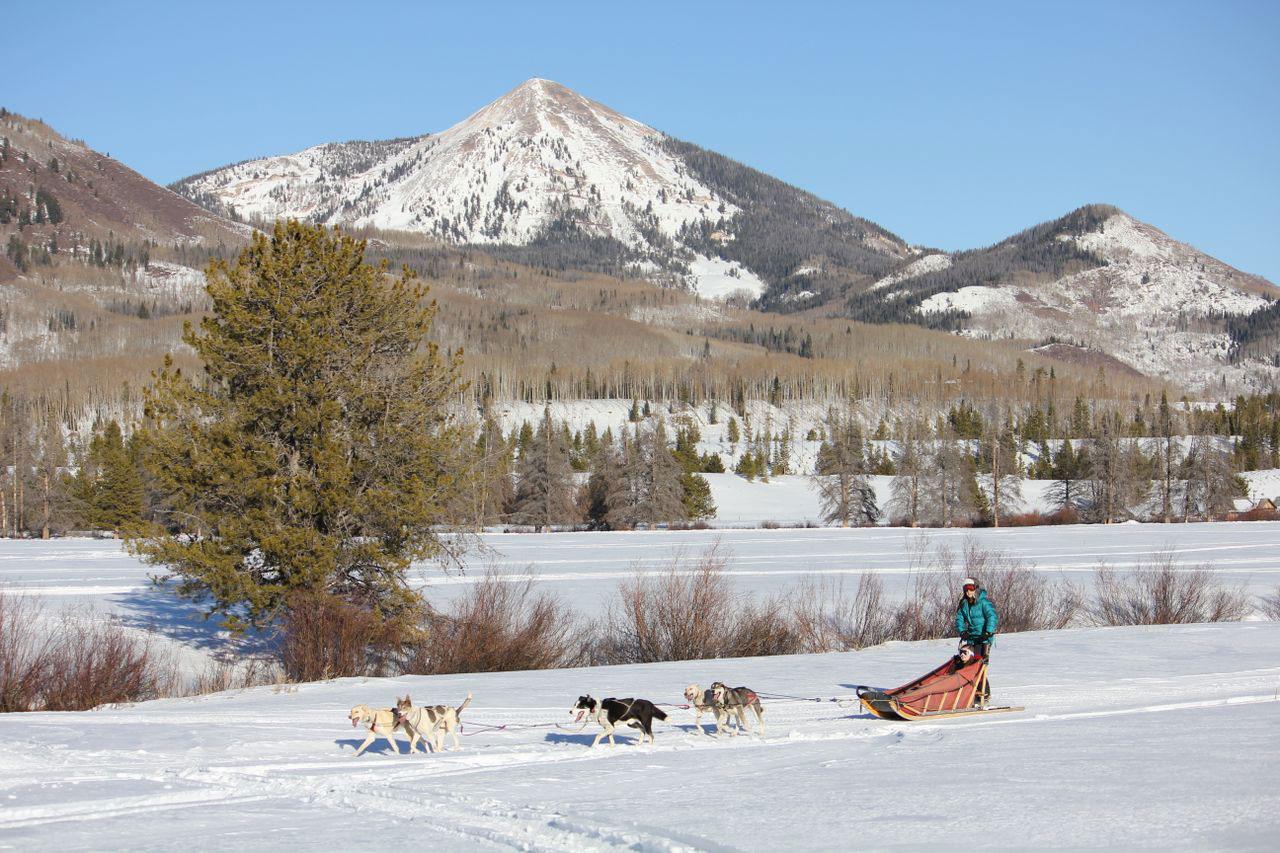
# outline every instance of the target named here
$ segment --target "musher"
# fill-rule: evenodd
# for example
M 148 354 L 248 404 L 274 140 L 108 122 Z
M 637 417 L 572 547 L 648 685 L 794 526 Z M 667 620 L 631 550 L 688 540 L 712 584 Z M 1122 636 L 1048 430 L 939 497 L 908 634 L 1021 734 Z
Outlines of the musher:
M 988 597 L 985 589 L 980 589 L 975 578 L 967 577 L 962 580 L 963 594 L 957 606 L 955 624 L 962 645 L 969 644 L 976 653 L 989 663 L 991 650 L 998 623 L 996 609 Z M 989 700 L 990 692 L 989 679 L 984 679 L 977 701 L 979 705 L 985 706 Z

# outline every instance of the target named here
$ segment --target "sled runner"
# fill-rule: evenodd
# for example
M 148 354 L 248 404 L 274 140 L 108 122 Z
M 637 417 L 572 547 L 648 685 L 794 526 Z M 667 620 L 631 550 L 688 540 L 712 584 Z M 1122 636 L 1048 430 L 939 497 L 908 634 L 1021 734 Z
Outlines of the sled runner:
M 983 707 L 974 703 L 981 685 L 985 684 L 987 665 L 984 659 L 978 658 L 961 667 L 953 659 L 927 674 L 905 685 L 888 690 L 864 686 L 857 686 L 857 694 L 864 707 L 872 714 L 883 719 L 907 721 L 923 719 L 1021 711 L 1026 709 L 1012 706 Z

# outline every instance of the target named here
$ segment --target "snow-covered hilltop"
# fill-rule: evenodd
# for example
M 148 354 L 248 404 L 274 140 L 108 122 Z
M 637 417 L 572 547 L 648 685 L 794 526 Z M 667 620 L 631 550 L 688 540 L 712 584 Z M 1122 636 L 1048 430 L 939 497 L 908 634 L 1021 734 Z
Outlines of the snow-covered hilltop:
M 186 196 L 218 204 L 241 217 L 258 220 L 292 217 L 323 223 L 418 232 L 464 244 L 527 244 L 558 230 L 573 229 L 589 236 L 617 240 L 644 266 L 667 269 L 680 254 L 679 233 L 683 227 L 717 222 L 738 212 L 738 207 L 695 178 L 680 158 L 663 146 L 664 134 L 554 82 L 534 77 L 442 133 L 384 142 L 351 142 L 320 145 L 295 154 L 249 161 L 190 178 L 175 185 Z M 759 296 L 766 284 L 740 264 L 685 251 L 680 271 L 700 293 L 720 297 L 738 289 Z
M 1280 292 L 1264 279 L 1246 274 L 1114 208 L 1095 205 L 986 249 L 949 256 L 930 255 L 882 279 L 873 287 L 887 301 L 906 300 L 923 316 L 959 311 L 964 334 L 992 338 L 1057 339 L 1045 351 L 1075 361 L 1102 353 L 1141 373 L 1170 379 L 1187 387 L 1200 388 L 1222 380 L 1269 385 L 1276 371 L 1261 362 L 1233 358 L 1233 343 L 1224 326 L 1224 316 L 1244 317 L 1270 305 Z

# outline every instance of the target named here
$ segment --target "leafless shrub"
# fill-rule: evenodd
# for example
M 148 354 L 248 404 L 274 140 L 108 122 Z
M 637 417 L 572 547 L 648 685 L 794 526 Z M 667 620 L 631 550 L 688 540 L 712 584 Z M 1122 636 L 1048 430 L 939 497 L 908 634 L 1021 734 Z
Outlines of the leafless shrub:
M 1095 594 L 1089 613 L 1094 622 L 1101 625 L 1143 625 L 1233 621 L 1243 619 L 1250 611 L 1248 597 L 1241 587 L 1225 588 L 1216 581 L 1207 565 L 1181 570 L 1173 552 L 1167 551 L 1127 573 L 1120 573 L 1103 563 L 1095 572 Z
M 488 672 L 552 668 L 579 664 L 582 658 L 581 641 L 574 612 L 554 595 L 536 592 L 533 580 L 507 581 L 491 569 L 464 596 L 455 601 L 447 612 L 432 612 L 427 616 L 425 633 L 411 648 L 404 667 L 407 672 L 426 673 Z
M 46 680 L 52 657 L 52 638 L 49 632 L 42 629 L 42 609 L 32 599 L 0 590 L 0 712 L 28 711 L 36 707 Z
M 641 573 L 621 583 L 598 630 L 601 634 L 595 655 L 601 663 L 635 663 L 720 657 L 725 647 L 725 640 L 735 626 L 737 597 L 730 581 L 722 572 L 726 561 L 716 545 L 701 556 L 691 570 L 686 570 L 683 555 L 676 554 L 665 571 L 654 574 Z
M 1038 511 L 1002 516 L 1001 521 L 1002 526 L 1009 527 L 1073 524 L 1079 523 L 1078 513 L 1074 507 L 1068 506 L 1047 514 Z
M 873 574 L 865 573 L 860 576 L 855 591 L 850 596 L 842 580 L 804 578 L 790 597 L 790 614 L 794 630 L 800 637 L 802 651 L 813 653 L 856 649 L 879 644 L 890 638 L 894 615 L 885 608 L 883 581 Z
M 1268 619 L 1274 621 L 1280 621 L 1280 587 L 1278 587 L 1274 593 L 1260 597 L 1260 609 L 1263 615 Z
M 749 599 L 740 603 L 733 611 L 733 624 L 720 652 L 720 657 L 750 657 L 795 654 L 805 651 L 803 639 L 785 596 L 772 596 L 757 604 Z
M 115 620 L 94 618 L 91 614 L 67 614 L 55 620 L 47 619 L 40 605 L 27 598 L 0 590 L 0 711 L 64 710 L 85 710 L 105 704 L 146 700 L 166 693 L 170 685 L 164 657 L 157 654 L 148 640 L 139 637 Z
M 914 641 L 954 635 L 954 616 L 957 597 L 954 592 L 957 588 L 956 578 L 960 577 L 948 571 L 935 570 L 912 573 L 907 591 L 903 599 L 893 611 L 891 624 L 886 639 Z
M 41 692 L 43 710 L 58 711 L 86 710 L 106 704 L 148 700 L 164 694 L 167 688 L 166 667 L 149 640 L 138 637 L 115 620 L 95 621 L 83 616 L 67 616 L 62 621 Z
M 287 677 L 297 681 L 311 681 L 348 676 L 385 674 L 388 670 L 388 660 L 394 645 L 395 626 L 388 623 L 372 610 L 327 593 L 300 591 L 289 597 L 281 625 L 280 659 Z

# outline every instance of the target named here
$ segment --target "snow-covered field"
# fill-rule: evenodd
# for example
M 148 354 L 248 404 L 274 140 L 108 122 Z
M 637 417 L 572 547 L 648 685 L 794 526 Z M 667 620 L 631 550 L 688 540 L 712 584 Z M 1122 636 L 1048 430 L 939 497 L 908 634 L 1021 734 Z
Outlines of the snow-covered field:
M 588 747 L 594 733 L 557 730 L 578 694 L 638 696 L 675 704 L 686 682 L 722 679 L 767 692 L 822 699 L 849 696 L 857 683 L 895 686 L 938 664 L 953 648 L 948 641 L 888 645 L 855 653 L 500 674 L 341 680 L 75 713 L 0 715 L 0 848 L 28 850 L 173 849 L 324 849 L 715 850 L 986 849 L 1272 849 L 1280 827 L 1280 623 L 1080 630 L 1000 637 L 991 678 L 997 701 L 1027 707 L 1022 713 L 919 723 L 885 722 L 831 702 L 766 701 L 767 735 L 718 739 L 693 731 L 691 712 L 671 707 L 653 746 Z M 420 703 L 459 703 L 468 689 L 475 694 L 460 752 L 392 756 L 384 741 L 353 759 L 363 732 L 352 730 L 345 713 L 355 703 L 387 704 L 407 691 Z
M 903 590 L 915 572 L 942 548 L 958 554 L 970 543 L 1022 558 L 1041 571 L 1071 580 L 1087 588 L 1100 561 L 1118 569 L 1129 569 L 1171 550 L 1184 568 L 1206 564 L 1224 584 L 1242 586 L 1255 593 L 1274 592 L 1280 584 L 1280 522 L 1235 522 L 1231 523 L 1087 525 L 966 530 L 915 530 L 895 528 L 669 531 L 621 533 L 489 534 L 482 540 L 492 551 L 474 555 L 467 573 L 446 575 L 431 566 L 420 566 L 415 576 L 433 596 L 447 596 L 472 583 L 488 567 L 518 580 L 530 576 L 586 613 L 598 613 L 615 583 L 639 569 L 654 570 L 667 567 L 677 555 L 691 561 L 714 545 L 726 559 L 725 571 L 743 590 L 763 594 L 783 591 L 808 576 L 836 577 L 854 583 L 866 571 L 881 576 L 890 595 Z
M 1103 560 L 1116 569 L 1129 569 L 1170 549 L 1184 568 L 1207 564 L 1222 582 L 1262 595 L 1280 588 L 1280 522 L 1235 522 L 1227 523 L 1095 525 L 966 530 L 879 528 L 741 529 L 612 533 L 485 534 L 468 558 L 465 572 L 444 573 L 436 564 L 416 565 L 410 576 L 438 604 L 462 593 L 488 569 L 515 580 L 531 577 L 585 615 L 599 615 L 618 582 L 638 570 L 663 569 L 679 556 L 690 564 L 714 545 L 726 561 L 725 571 L 742 591 L 760 595 L 785 591 L 809 576 L 840 578 L 853 585 L 864 571 L 880 575 L 890 596 L 901 592 L 924 561 L 943 549 L 959 554 L 969 542 L 1020 557 L 1037 569 L 1088 587 L 1096 567 Z M 37 596 L 51 609 L 90 607 L 117 614 L 136 629 L 157 631 L 187 654 L 197 658 L 226 648 L 229 638 L 211 621 L 200 620 L 197 609 L 151 583 L 149 576 L 158 572 L 123 552 L 120 543 L 108 540 L 68 539 L 45 542 L 0 540 L 0 586 Z

